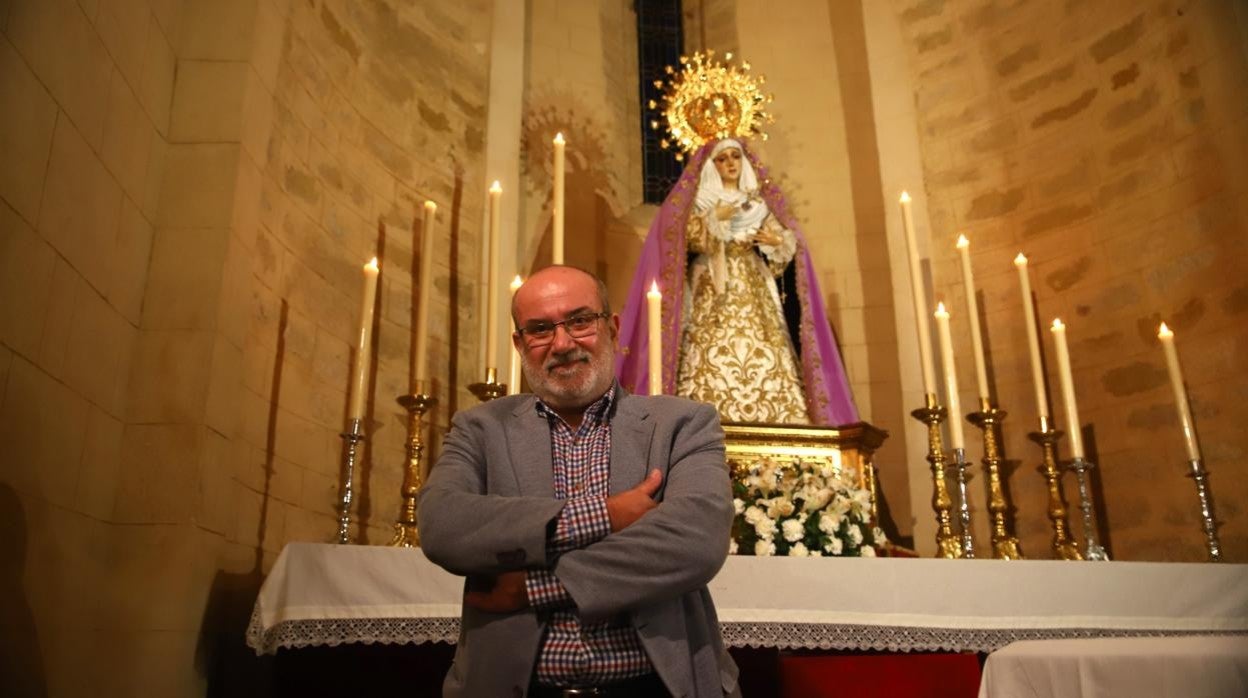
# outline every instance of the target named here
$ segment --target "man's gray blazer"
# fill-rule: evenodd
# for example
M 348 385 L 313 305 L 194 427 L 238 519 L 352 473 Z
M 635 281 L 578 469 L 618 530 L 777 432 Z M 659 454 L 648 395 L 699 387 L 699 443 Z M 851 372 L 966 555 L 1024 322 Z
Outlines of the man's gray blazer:
M 601 621 L 623 613 L 629 616 L 655 669 L 673 695 L 704 698 L 738 694 L 736 666 L 723 649 L 715 610 L 706 585 L 725 562 L 733 513 L 722 431 L 715 408 L 681 398 L 632 396 L 617 388 L 611 435 L 609 493 L 616 494 L 637 486 L 654 467 L 664 474 L 657 506 L 630 526 L 584 548 L 549 559 L 546 550 L 548 535 L 564 503 L 553 494 L 551 440 L 548 421 L 536 411 L 534 395 L 518 395 L 495 400 L 456 414 L 441 455 L 420 495 L 418 517 L 423 549 L 428 558 L 456 575 L 485 576 L 512 570 L 552 568 L 575 601 L 580 617 L 587 622 Z M 444 684 L 444 697 L 525 696 L 535 665 L 544 626 L 532 608 L 501 615 L 464 607 L 455 659 Z

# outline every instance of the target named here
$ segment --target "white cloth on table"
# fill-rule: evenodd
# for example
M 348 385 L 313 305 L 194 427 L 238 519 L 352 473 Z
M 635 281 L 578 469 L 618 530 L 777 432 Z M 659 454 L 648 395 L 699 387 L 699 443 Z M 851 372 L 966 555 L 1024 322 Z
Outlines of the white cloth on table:
M 990 655 L 985 665 L 979 692 L 979 698 L 1134 698 L 1144 696 L 1152 698 L 1241 698 L 1248 695 L 1248 636 L 1175 636 L 1046 640 L 1015 642 Z

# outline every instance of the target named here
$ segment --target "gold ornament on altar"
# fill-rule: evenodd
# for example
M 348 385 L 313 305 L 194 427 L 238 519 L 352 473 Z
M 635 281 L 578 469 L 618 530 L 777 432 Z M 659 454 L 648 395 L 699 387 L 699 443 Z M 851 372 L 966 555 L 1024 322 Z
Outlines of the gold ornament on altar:
M 774 118 L 764 110 L 774 99 L 760 90 L 766 77 L 750 75 L 750 65 L 746 60 L 734 65 L 732 52 L 724 54 L 725 64 L 715 58 L 714 49 L 679 58 L 682 67 L 678 73 L 671 65 L 665 68 L 669 76 L 663 96 L 658 100 L 649 100 L 648 108 L 660 111 L 670 138 L 662 139 L 661 146 L 665 149 L 675 146 L 678 150 L 677 161 L 708 142 L 725 138 L 767 138 L 761 127 L 774 122 Z M 651 121 L 651 127 L 658 131 L 665 125 L 657 119 Z M 665 89 L 664 80 L 655 80 L 655 88 Z

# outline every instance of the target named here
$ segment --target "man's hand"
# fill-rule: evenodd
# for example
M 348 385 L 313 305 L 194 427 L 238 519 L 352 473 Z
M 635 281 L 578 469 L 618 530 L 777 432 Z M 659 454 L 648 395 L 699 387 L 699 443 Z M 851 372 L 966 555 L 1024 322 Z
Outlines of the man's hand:
M 627 527 L 636 521 L 644 514 L 657 506 L 653 498 L 662 484 L 662 473 L 654 468 L 648 475 L 644 481 L 634 488 L 608 498 L 606 502 L 612 532 L 617 532 Z
M 522 570 L 504 572 L 493 579 L 494 583 L 489 592 L 475 591 L 466 591 L 464 599 L 467 605 L 480 610 L 495 613 L 504 613 L 518 611 L 529 606 L 526 588 L 526 572 Z

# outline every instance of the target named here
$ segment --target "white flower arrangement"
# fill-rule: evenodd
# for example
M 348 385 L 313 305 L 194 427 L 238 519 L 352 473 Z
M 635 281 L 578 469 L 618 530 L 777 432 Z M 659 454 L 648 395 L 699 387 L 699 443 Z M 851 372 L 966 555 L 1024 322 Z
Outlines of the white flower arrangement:
M 853 485 L 853 472 L 844 472 L 840 478 L 830 466 L 812 469 L 794 465 L 780 465 L 768 458 L 752 464 L 745 478 L 733 482 L 735 519 L 730 553 L 764 556 L 845 556 L 876 557 L 875 546 L 883 545 L 886 540 L 882 531 L 872 524 L 871 498 L 868 491 Z

